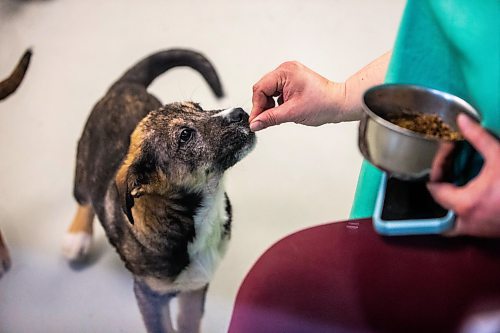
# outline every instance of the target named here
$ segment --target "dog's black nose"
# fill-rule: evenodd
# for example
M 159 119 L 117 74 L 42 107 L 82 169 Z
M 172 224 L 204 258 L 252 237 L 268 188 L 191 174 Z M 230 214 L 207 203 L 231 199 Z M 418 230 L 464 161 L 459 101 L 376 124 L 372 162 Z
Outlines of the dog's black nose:
M 248 116 L 246 112 L 241 108 L 236 108 L 232 110 L 228 116 L 229 121 L 232 123 L 237 123 L 241 122 L 245 119 L 248 119 Z

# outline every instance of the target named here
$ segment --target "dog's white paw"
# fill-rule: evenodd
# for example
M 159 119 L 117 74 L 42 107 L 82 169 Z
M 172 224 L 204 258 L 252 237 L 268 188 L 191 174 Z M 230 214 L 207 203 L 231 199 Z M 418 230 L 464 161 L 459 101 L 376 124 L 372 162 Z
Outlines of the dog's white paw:
M 89 252 L 92 241 L 92 235 L 86 232 L 82 232 L 72 233 L 68 232 L 64 237 L 62 250 L 65 257 L 70 261 L 79 261 L 85 258 Z

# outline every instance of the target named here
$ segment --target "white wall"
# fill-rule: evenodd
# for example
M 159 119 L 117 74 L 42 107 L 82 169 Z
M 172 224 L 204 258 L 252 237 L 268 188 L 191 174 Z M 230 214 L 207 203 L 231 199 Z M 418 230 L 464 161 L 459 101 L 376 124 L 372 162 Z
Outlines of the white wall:
M 190 69 L 175 69 L 158 79 L 149 89 L 164 102 L 189 99 L 199 102 L 206 108 L 251 107 L 251 87 L 262 75 L 287 60 L 298 60 L 332 80 L 342 80 L 392 46 L 404 3 L 400 0 L 370 1 L 297 0 L 255 1 L 69 0 L 24 1 L 0 0 L 0 78 L 6 77 L 26 47 L 32 46 L 34 53 L 28 73 L 18 92 L 0 104 L 0 225 L 10 247 L 14 263 L 12 270 L 0 282 L 0 332 L 144 332 L 133 295 L 130 276 L 106 241 L 99 225 L 92 265 L 85 269 L 71 270 L 61 257 L 59 250 L 62 236 L 73 215 L 72 186 L 76 143 L 90 109 L 110 85 L 128 66 L 149 53 L 172 47 L 188 47 L 201 51 L 213 61 L 219 72 L 227 95 L 220 101 L 215 100 L 200 76 Z M 350 123 L 312 128 L 290 124 L 258 132 L 258 145 L 251 155 L 230 171 L 227 186 L 235 214 L 232 242 L 227 256 L 211 285 L 203 327 L 205 332 L 224 332 L 227 327 L 235 294 L 242 279 L 257 257 L 276 240 L 301 228 L 348 218 L 361 159 L 357 146 L 357 123 Z

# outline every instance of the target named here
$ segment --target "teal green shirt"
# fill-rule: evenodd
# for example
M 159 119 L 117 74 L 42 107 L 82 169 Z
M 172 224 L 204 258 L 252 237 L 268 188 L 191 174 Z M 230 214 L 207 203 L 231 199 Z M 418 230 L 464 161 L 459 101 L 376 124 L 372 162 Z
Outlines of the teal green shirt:
M 500 136 L 500 0 L 409 0 L 404 12 L 386 77 L 386 83 L 402 83 L 422 85 L 454 94 L 466 100 L 480 112 L 483 126 Z M 361 170 L 350 218 L 360 218 L 372 216 L 380 180 L 381 172 L 364 160 Z

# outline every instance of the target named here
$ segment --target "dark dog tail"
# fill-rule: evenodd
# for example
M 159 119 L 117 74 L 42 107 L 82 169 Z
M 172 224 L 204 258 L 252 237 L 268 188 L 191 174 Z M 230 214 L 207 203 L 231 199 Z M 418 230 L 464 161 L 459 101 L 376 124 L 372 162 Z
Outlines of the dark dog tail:
M 131 82 L 139 84 L 145 87 L 149 86 L 153 80 L 168 70 L 175 67 L 186 66 L 190 67 L 197 71 L 203 76 L 210 86 L 212 90 L 217 97 L 222 97 L 223 93 L 222 86 L 216 71 L 212 64 L 206 57 L 199 53 L 188 49 L 171 49 L 155 53 L 147 57 L 140 61 L 126 72 L 116 83 L 127 82 Z
M 15 91 L 20 85 L 24 77 L 29 65 L 32 52 L 29 48 L 23 55 L 19 61 L 15 68 L 8 78 L 0 82 L 0 100 L 7 98 L 10 95 L 15 92 Z

